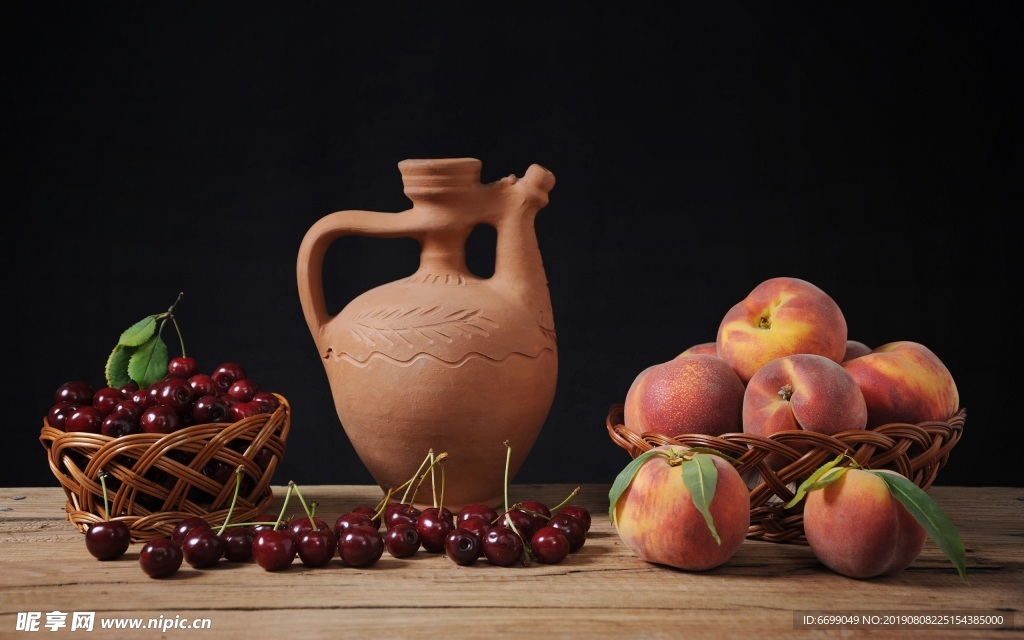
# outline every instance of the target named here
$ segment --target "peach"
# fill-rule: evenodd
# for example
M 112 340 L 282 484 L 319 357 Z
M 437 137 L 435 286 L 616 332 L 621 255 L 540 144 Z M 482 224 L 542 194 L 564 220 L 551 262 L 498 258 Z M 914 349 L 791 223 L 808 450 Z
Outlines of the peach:
M 844 369 L 850 373 L 862 391 L 868 410 L 868 429 L 889 423 L 916 423 L 934 420 L 946 420 L 959 409 L 958 389 L 950 372 L 941 360 L 927 347 L 917 342 L 897 341 L 878 346 L 871 353 L 843 363 Z
M 849 360 L 865 355 L 871 352 L 872 350 L 868 345 L 860 341 L 852 340 L 847 340 L 846 351 L 840 363 L 844 363 Z
M 708 509 L 720 541 L 716 541 L 704 516 L 694 503 L 692 495 L 686 487 L 680 467 L 672 463 L 688 449 L 678 446 L 663 446 L 652 449 L 667 455 L 655 454 L 643 462 L 630 483 L 613 504 L 612 519 L 617 532 L 627 548 L 644 561 L 692 571 L 708 570 L 724 564 L 735 554 L 747 536 L 750 522 L 749 491 L 741 476 L 731 464 L 719 456 L 702 453 L 692 454 L 710 459 L 717 470 L 716 488 Z
M 717 333 L 717 352 L 739 375 L 744 384 L 766 363 L 780 357 L 801 353 L 817 354 L 837 362 L 841 361 L 845 353 L 847 340 L 847 323 L 839 306 L 828 294 L 812 283 L 794 277 L 777 277 L 762 282 L 724 315 Z
M 925 543 L 926 531 L 899 501 L 893 497 L 885 481 L 874 473 L 896 473 L 891 471 L 870 472 L 859 469 L 849 469 L 837 480 L 823 488 L 811 491 L 807 494 L 803 512 L 803 526 L 808 545 L 820 562 L 837 573 L 854 578 L 866 578 L 897 573 L 911 564 L 920 554 Z
M 720 357 L 703 354 L 678 356 L 672 360 L 647 367 L 636 376 L 627 393 L 624 405 L 624 425 L 635 433 L 656 432 L 672 437 L 689 433 L 715 435 L 742 431 L 741 416 L 744 387 L 736 373 Z
M 744 432 L 767 437 L 781 431 L 801 429 L 831 435 L 850 430 L 864 429 L 867 423 L 867 407 L 862 393 L 852 376 L 839 364 L 823 356 L 812 354 L 796 354 L 775 359 L 762 367 L 747 383 L 743 401 L 742 419 Z M 770 466 L 777 468 L 785 462 L 782 455 L 769 454 L 767 461 Z M 786 443 L 800 451 L 801 447 L 793 443 Z
M 679 355 L 681 356 L 697 354 L 713 355 L 717 357 L 717 346 L 716 342 L 706 342 L 693 345 L 683 351 Z

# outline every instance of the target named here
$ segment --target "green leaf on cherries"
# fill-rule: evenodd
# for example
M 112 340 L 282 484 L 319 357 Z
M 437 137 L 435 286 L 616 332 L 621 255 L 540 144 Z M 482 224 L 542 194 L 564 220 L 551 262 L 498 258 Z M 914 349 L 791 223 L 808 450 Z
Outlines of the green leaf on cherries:
M 614 514 L 617 501 L 629 486 L 641 466 L 650 458 L 655 455 L 666 455 L 665 451 L 660 451 L 652 449 L 642 454 L 631 461 L 617 476 L 613 482 L 609 494 L 609 517 L 614 525 Z
M 168 349 L 165 343 L 159 335 L 154 335 L 131 354 L 128 366 L 128 373 L 132 380 L 136 381 L 142 389 L 148 387 L 154 382 L 166 376 L 168 361 Z
M 718 475 L 717 468 L 708 454 L 698 454 L 683 460 L 681 465 L 683 482 L 690 494 L 695 506 L 704 517 L 706 523 L 717 543 L 722 543 L 715 527 L 712 515 L 709 509 L 715 493 Z
M 791 508 L 800 502 L 805 496 L 807 492 L 825 487 L 839 479 L 845 471 L 845 467 L 831 474 L 829 473 L 848 455 L 844 453 L 838 456 L 834 459 L 824 464 L 816 470 L 799 486 L 795 495 L 789 502 L 784 505 L 787 509 Z
M 966 573 L 965 546 L 953 524 L 933 499 L 921 488 L 901 474 L 867 470 L 885 482 L 892 496 L 902 503 L 940 548 L 952 563 L 963 580 L 967 582 Z
M 129 383 L 131 380 L 128 370 L 130 358 L 135 349 L 118 344 L 108 357 L 105 367 L 105 376 L 108 386 L 115 388 L 119 388 Z
M 156 332 L 157 324 L 158 314 L 154 314 L 146 317 L 132 325 L 120 335 L 118 346 L 136 347 L 140 347 L 153 337 Z

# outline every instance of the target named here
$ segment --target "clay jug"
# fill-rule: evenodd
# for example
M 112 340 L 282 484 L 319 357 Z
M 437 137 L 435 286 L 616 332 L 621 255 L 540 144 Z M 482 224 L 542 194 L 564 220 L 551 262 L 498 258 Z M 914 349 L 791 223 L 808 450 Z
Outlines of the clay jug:
M 327 374 L 340 423 L 364 465 L 382 489 L 396 488 L 413 476 L 430 450 L 447 453 L 443 505 L 455 509 L 470 503 L 502 504 L 507 444 L 510 448 L 509 479 L 519 470 L 546 420 L 555 393 L 557 374 L 557 348 L 550 296 L 534 226 L 535 214 L 546 205 L 555 180 L 552 173 L 536 164 L 529 167 L 522 178 L 511 175 L 491 184 L 480 183 L 481 161 L 470 158 L 410 159 L 397 163 L 411 208 L 397 213 L 346 210 L 325 215 L 308 230 L 298 251 L 297 278 L 302 309 Z M 372 289 L 355 298 L 333 317 L 327 313 L 323 289 L 323 259 L 330 244 L 344 235 L 415 238 L 420 244 L 420 268 L 410 276 Z M 491 278 L 478 278 L 466 268 L 465 243 L 474 228 L 483 223 L 497 230 L 495 269 Z M 434 503 L 429 478 L 416 496 L 417 507 Z M 440 475 L 433 476 L 439 492 Z

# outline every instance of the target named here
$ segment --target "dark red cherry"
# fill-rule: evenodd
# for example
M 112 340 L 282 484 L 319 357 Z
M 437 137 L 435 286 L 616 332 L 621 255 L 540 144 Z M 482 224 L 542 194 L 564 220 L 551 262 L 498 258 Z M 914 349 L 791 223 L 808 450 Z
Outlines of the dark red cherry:
M 47 415 L 47 421 L 50 426 L 62 430 L 65 428 L 66 418 L 77 409 L 80 405 L 70 402 L 62 401 L 52 406 Z
M 182 426 L 180 417 L 177 411 L 172 407 L 168 405 L 157 405 L 146 408 L 140 417 L 139 422 L 142 431 L 149 433 L 158 433 L 163 434 L 170 433 L 177 430 Z
M 297 541 L 289 531 L 276 529 L 265 529 L 256 534 L 253 545 L 253 556 L 258 565 L 267 571 L 277 571 L 285 569 L 293 563 L 297 553 Z
M 255 535 L 250 527 L 228 527 L 220 536 L 222 540 L 224 548 L 224 557 L 227 561 L 234 562 L 248 562 L 253 559 L 252 550 Z
M 139 390 L 139 386 L 137 382 L 130 380 L 129 382 L 118 388 L 124 394 L 126 398 L 130 398 L 134 393 Z
M 344 531 L 350 527 L 358 525 L 367 526 L 373 526 L 373 522 L 371 517 L 364 513 L 354 511 L 350 511 L 341 515 L 336 519 L 333 527 L 333 531 L 337 539 L 341 538 Z
M 152 578 L 161 578 L 168 577 L 176 573 L 181 566 L 184 556 L 180 546 L 168 538 L 156 538 L 145 543 L 139 554 L 139 562 L 143 571 Z
M 246 372 L 242 366 L 235 362 L 224 362 L 215 369 L 211 375 L 220 393 L 227 393 L 230 388 L 236 381 L 247 378 Z
M 219 423 L 228 421 L 228 408 L 221 398 L 215 395 L 207 394 L 196 399 L 192 407 L 192 416 L 195 424 L 200 424 Z
M 326 565 L 336 553 L 337 541 L 332 530 L 325 526 L 316 530 L 305 531 L 298 539 L 298 555 L 302 563 L 308 567 L 320 567 Z
M 546 525 L 548 520 L 552 514 L 550 510 L 544 503 L 537 501 L 525 501 L 520 504 L 520 509 L 528 514 L 533 522 L 533 527 L 534 531 Z
M 127 398 L 120 390 L 110 387 L 102 387 L 96 391 L 93 397 L 92 404 L 103 416 L 107 416 L 112 413 L 116 405 Z
M 207 527 L 195 527 L 186 535 L 182 543 L 182 548 L 184 561 L 195 568 L 206 568 L 214 565 L 224 555 L 224 542 L 214 529 Z
M 420 542 L 419 535 L 414 524 L 408 523 L 398 523 L 386 531 L 384 535 L 384 540 L 386 549 L 391 556 L 398 558 L 404 558 L 414 555 L 420 547 Z
M 556 564 L 560 562 L 568 555 L 570 547 L 569 540 L 562 530 L 552 526 L 544 526 L 537 530 L 531 540 L 531 549 L 535 558 L 540 562 L 547 564 Z
M 278 519 L 278 516 L 265 513 L 254 516 L 250 521 L 258 524 L 249 525 L 255 535 L 264 530 L 270 530 L 274 529 Z
M 231 405 L 228 410 L 227 419 L 228 422 L 237 422 L 241 420 L 261 414 L 262 410 L 260 406 L 251 402 L 239 401 Z M 224 396 L 225 398 L 231 396 Z
M 100 433 L 104 416 L 94 407 L 91 404 L 80 406 L 69 414 L 65 420 L 64 429 L 68 432 L 75 432 Z
M 350 566 L 359 568 L 371 566 L 381 558 L 385 547 L 383 538 L 377 529 L 364 525 L 357 525 L 346 529 L 338 542 L 339 555 L 344 562 Z
M 536 529 L 534 518 L 525 512 L 517 509 L 512 509 L 507 515 L 508 519 L 515 525 L 515 529 L 525 542 L 531 539 Z M 508 526 L 504 516 L 499 519 L 498 526 Z
M 180 546 L 183 542 L 185 538 L 193 529 L 200 528 L 204 528 L 209 529 L 213 527 L 204 519 L 198 516 L 190 516 L 181 520 L 172 531 L 171 540 Z
M 523 543 L 519 536 L 508 527 L 496 526 L 489 530 L 482 541 L 483 552 L 491 564 L 499 566 L 512 566 L 521 560 L 524 548 Z
M 271 392 L 265 391 L 259 391 L 252 397 L 252 402 L 262 404 L 266 413 L 273 413 L 281 404 L 280 400 L 276 395 Z
M 554 527 L 562 531 L 566 536 L 570 544 L 569 552 L 574 553 L 580 549 L 584 544 L 586 539 L 586 532 L 580 522 L 577 518 L 566 513 L 561 513 L 553 516 L 548 522 L 548 526 Z
M 487 505 L 481 504 L 471 504 L 465 506 L 459 510 L 456 519 L 456 524 L 459 524 L 468 518 L 479 517 L 484 519 L 492 523 L 497 519 L 498 515 L 497 511 L 493 508 Z
M 298 539 L 306 532 L 322 528 L 329 529 L 328 524 L 321 518 L 314 515 L 312 523 L 308 517 L 304 516 L 291 521 L 288 527 L 289 531 Z
M 419 509 L 409 504 L 394 503 L 385 508 L 385 525 L 388 529 L 396 524 L 404 522 L 415 525 L 418 518 L 421 513 Z
M 567 514 L 577 518 L 583 526 L 585 532 L 590 530 L 592 520 L 591 515 L 588 509 L 582 506 L 574 504 L 570 504 L 559 509 L 558 514 Z
M 352 513 L 362 514 L 367 516 L 371 521 L 371 525 L 379 529 L 381 522 L 381 517 L 378 515 L 376 510 L 367 506 L 359 506 L 352 509 Z
M 110 413 L 121 413 L 130 415 L 137 422 L 140 417 L 143 410 L 136 402 L 130 399 L 125 399 L 118 403 Z
M 70 381 L 61 385 L 54 394 L 53 404 L 58 404 L 61 402 L 69 402 L 80 405 L 91 405 L 95 390 L 87 383 L 83 381 Z
M 467 566 L 474 564 L 482 553 L 482 542 L 475 532 L 460 527 L 452 530 L 446 537 L 444 545 L 445 554 L 458 565 Z
M 416 527 L 423 549 L 428 552 L 437 553 L 444 551 L 446 538 L 455 528 L 454 522 L 449 511 L 447 515 L 442 513 L 435 507 L 423 509 L 416 522 Z
M 137 419 L 128 413 L 114 412 L 104 418 L 101 424 L 101 433 L 106 436 L 116 438 L 132 434 L 141 432 L 141 428 Z
M 207 395 L 217 395 L 217 387 L 210 375 L 200 373 L 192 376 L 187 379 L 190 387 L 192 388 L 194 398 L 198 398 Z
M 170 378 L 159 383 L 160 386 L 155 404 L 171 406 L 179 415 L 183 415 L 190 409 L 193 399 L 192 389 L 187 380 L 182 378 Z
M 131 540 L 130 531 L 125 523 L 118 520 L 112 521 L 101 521 L 90 525 L 85 534 L 86 547 L 93 556 L 100 560 L 112 560 L 122 557 L 129 547 Z
M 199 369 L 197 361 L 194 358 L 185 356 L 173 357 L 168 363 L 167 368 L 167 374 L 174 376 L 187 379 L 197 374 Z
M 130 396 L 131 400 L 142 409 L 148 408 L 150 406 L 149 389 L 138 389 L 132 392 Z
M 489 521 L 481 517 L 472 517 L 463 520 L 457 527 L 467 530 L 475 534 L 481 542 L 481 546 L 479 550 L 482 556 L 482 542 L 487 533 L 494 525 Z
M 252 401 L 256 393 L 260 391 L 259 385 L 254 381 L 248 378 L 244 378 L 235 381 L 227 390 L 227 394 L 231 395 L 243 401 L 247 402 Z

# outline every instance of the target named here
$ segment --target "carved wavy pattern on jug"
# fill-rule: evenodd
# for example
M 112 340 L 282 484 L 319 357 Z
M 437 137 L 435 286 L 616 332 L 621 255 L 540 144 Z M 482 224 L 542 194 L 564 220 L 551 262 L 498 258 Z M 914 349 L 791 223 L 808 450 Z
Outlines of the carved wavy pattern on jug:
M 504 357 L 499 359 L 477 352 L 468 352 L 459 359 L 453 362 L 448 362 L 431 354 L 422 352 L 417 353 L 407 360 L 401 360 L 379 351 L 372 352 L 362 361 L 345 352 L 338 353 L 332 348 L 328 348 L 322 356 L 324 360 L 339 362 L 346 362 L 360 368 L 366 368 L 374 359 L 380 359 L 401 367 L 407 367 L 413 365 L 419 360 L 429 360 L 448 368 L 456 369 L 473 360 L 483 360 L 499 365 L 508 360 L 515 358 L 521 358 L 529 360 L 538 360 L 542 355 L 553 353 L 554 348 L 543 348 L 536 354 L 531 355 L 519 352 L 510 352 Z
M 498 323 L 486 317 L 481 309 L 463 309 L 447 312 L 442 304 L 428 307 L 418 306 L 410 309 L 401 307 L 378 307 L 358 314 L 352 321 L 350 330 L 357 342 L 365 343 L 371 347 L 392 346 L 403 344 L 410 346 L 421 344 L 432 345 L 438 340 L 452 344 L 456 338 L 479 336 L 485 338 L 490 336 L 492 331 L 499 327 Z

